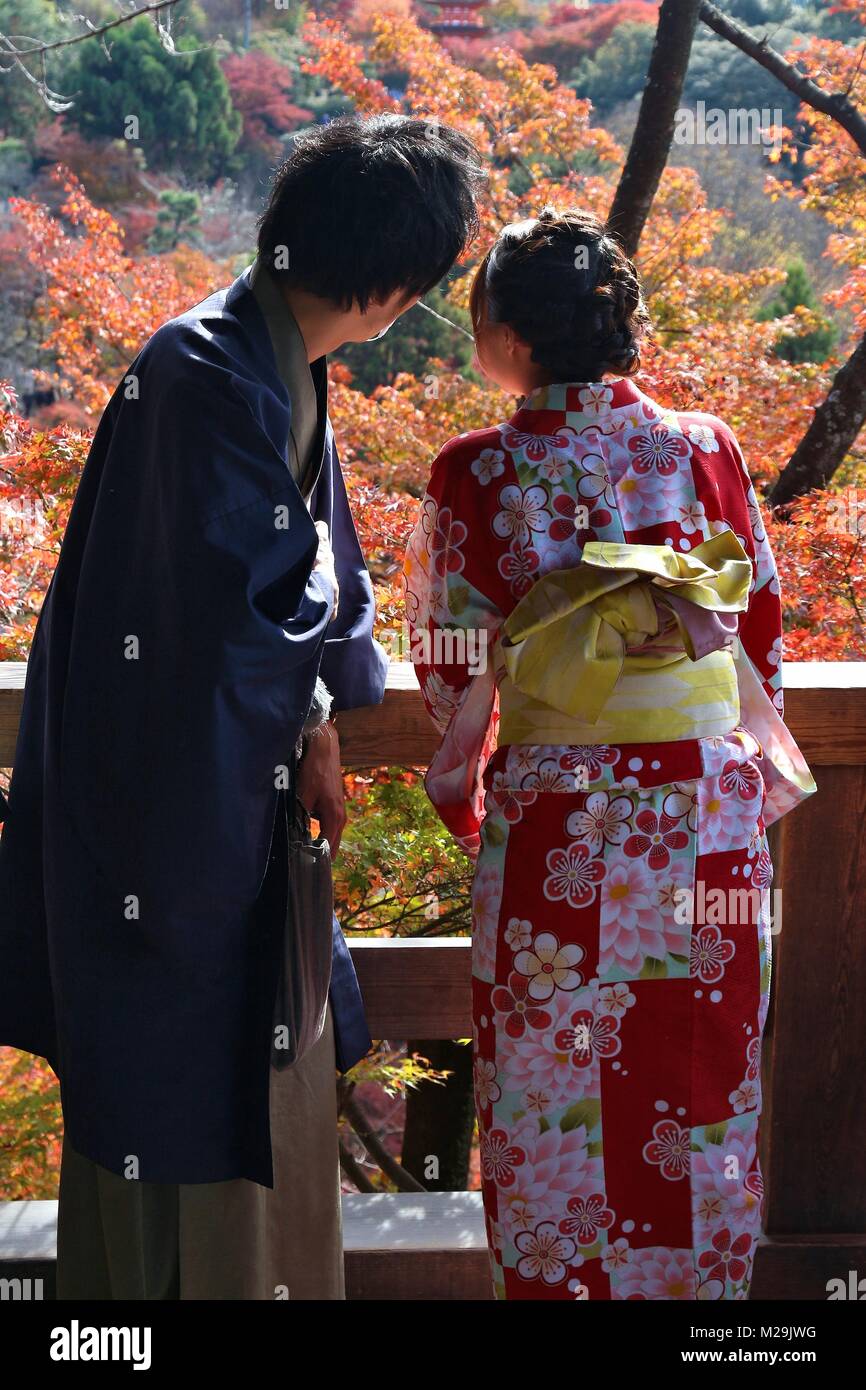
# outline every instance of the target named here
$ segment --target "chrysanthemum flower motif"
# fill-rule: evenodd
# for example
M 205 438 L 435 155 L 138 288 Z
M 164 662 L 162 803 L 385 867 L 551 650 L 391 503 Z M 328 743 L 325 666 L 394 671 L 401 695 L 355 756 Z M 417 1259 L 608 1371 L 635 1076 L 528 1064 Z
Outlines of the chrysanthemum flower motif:
M 588 1196 L 576 1196 L 570 1199 L 567 1205 L 568 1216 L 560 1220 L 559 1229 L 563 1234 L 573 1237 L 580 1246 L 589 1246 L 596 1243 L 600 1231 L 608 1229 L 614 1223 L 615 1213 L 608 1207 L 603 1193 L 594 1193 Z
M 547 492 L 542 486 L 534 485 L 524 489 L 512 483 L 502 488 L 499 494 L 500 509 L 493 519 L 493 533 L 502 538 L 510 538 L 522 546 L 528 545 L 533 532 L 546 531 L 550 515 L 547 509 Z
M 491 993 L 491 1004 L 496 1012 L 505 1015 L 504 1025 L 506 1034 L 514 1039 L 523 1037 L 528 1028 L 537 1031 L 541 1031 L 551 1026 L 553 1020 L 549 1012 L 537 1006 L 529 996 L 529 979 L 517 972 L 510 972 L 508 986 L 496 985 Z
M 543 1222 L 531 1232 L 519 1232 L 515 1237 L 515 1245 L 521 1257 L 517 1262 L 516 1268 L 519 1276 L 528 1281 L 541 1279 L 549 1287 L 563 1282 L 568 1272 L 568 1265 L 573 1262 L 576 1251 L 573 1240 L 559 1233 L 553 1222 Z
M 634 434 L 626 441 L 627 450 L 633 455 L 632 468 L 636 474 L 648 474 L 654 471 L 663 476 L 671 476 L 679 470 L 677 460 L 689 458 L 689 444 L 682 435 L 674 432 L 662 422 L 656 422 L 647 429 Z
M 719 443 L 713 431 L 708 425 L 694 424 L 688 428 L 688 437 L 692 444 L 696 446 L 702 453 L 710 453 L 719 452 Z
M 751 761 L 739 764 L 733 759 L 726 763 L 719 778 L 720 789 L 726 794 L 734 794 L 747 801 L 753 800 L 761 793 L 763 782 L 760 772 L 755 763 Z
M 655 871 L 667 868 L 670 862 L 670 851 L 684 849 L 688 844 L 688 834 L 676 828 L 678 822 L 662 812 L 661 816 L 647 807 L 638 813 L 634 820 L 638 831 L 626 839 L 623 846 L 625 854 L 631 858 L 647 857 L 648 866 Z
M 573 908 L 584 908 L 594 901 L 597 890 L 596 886 L 605 878 L 605 867 L 602 861 L 592 859 L 589 847 L 585 842 L 575 842 L 563 848 L 549 851 L 545 862 L 550 873 L 544 882 L 544 895 L 552 901 L 566 900 Z
M 729 1280 L 736 1283 L 744 1278 L 749 1269 L 748 1258 L 752 1249 L 753 1237 L 748 1233 L 742 1233 L 733 1240 L 731 1230 L 726 1227 L 712 1237 L 713 1250 L 702 1252 L 698 1259 L 698 1266 L 710 1279 Z
M 627 837 L 629 820 L 634 810 L 634 805 L 630 797 L 623 795 L 612 797 L 606 792 L 601 791 L 590 794 L 587 798 L 584 809 L 573 812 L 566 819 L 566 834 L 587 843 L 594 854 L 599 854 L 605 842 L 618 845 L 623 844 Z
M 474 1068 L 474 1087 L 476 1099 L 481 1108 L 486 1109 L 501 1098 L 501 1089 L 496 1079 L 496 1066 L 490 1059 L 476 1056 Z
M 719 926 L 712 924 L 697 928 L 692 935 L 690 970 L 691 976 L 699 978 L 704 984 L 715 984 L 723 977 L 725 965 L 731 961 L 735 953 L 735 946 L 733 941 L 723 938 Z
M 531 948 L 517 953 L 514 958 L 514 970 L 528 980 L 527 995 L 532 1002 L 544 1003 L 552 998 L 556 989 L 569 991 L 579 988 L 583 982 L 582 974 L 576 968 L 584 957 L 585 951 L 578 943 L 568 943 L 561 947 L 558 938 L 554 933 L 547 932 L 537 935 Z
M 645 1144 L 642 1151 L 643 1157 L 647 1163 L 659 1166 L 662 1175 L 666 1180 L 675 1181 L 682 1179 L 688 1174 L 690 1165 L 690 1133 L 673 1119 L 665 1118 L 657 1122 L 653 1128 L 653 1139 Z
M 532 804 L 537 799 L 537 791 L 517 789 L 508 784 L 502 771 L 494 773 L 488 794 L 492 805 L 500 810 L 505 820 L 510 824 L 516 823 L 522 819 L 524 807 Z
M 621 1051 L 621 1040 L 619 1036 L 619 1020 L 610 1014 L 596 1016 L 589 1009 L 578 1009 L 570 1015 L 568 1026 L 557 1030 L 554 1037 L 554 1045 L 558 1052 L 571 1058 L 572 1064 L 579 1069 L 590 1067 L 595 1060 L 613 1057 Z
M 606 745 L 584 746 L 575 745 L 560 757 L 560 764 L 563 770 L 574 773 L 585 771 L 588 782 L 596 781 L 601 777 L 602 767 L 616 762 L 620 756 L 619 750 Z
M 532 938 L 532 924 L 529 920 L 512 917 L 508 921 L 504 934 L 505 943 L 514 951 L 528 948 Z
M 696 833 L 698 821 L 698 796 L 696 783 L 674 783 L 672 792 L 665 797 L 662 806 L 663 813 L 672 820 L 677 820 L 685 816 L 688 828 L 692 833 Z
M 593 416 L 599 416 L 608 413 L 611 408 L 610 403 L 613 398 L 613 389 L 599 384 L 593 384 L 579 390 L 578 398 L 585 414 Z
M 508 582 L 516 596 L 520 597 L 530 588 L 533 574 L 539 569 L 540 557 L 536 550 L 513 543 L 508 550 L 498 561 L 499 572 Z
M 481 485 L 486 486 L 494 478 L 501 475 L 504 471 L 505 452 L 501 450 L 486 447 L 471 464 L 471 471 L 478 479 Z
M 505 1130 L 497 1128 L 481 1134 L 480 1148 L 481 1176 L 505 1188 L 511 1187 L 515 1181 L 515 1169 L 520 1167 L 525 1160 L 525 1151 L 518 1145 L 512 1144 Z
M 450 507 L 441 507 L 438 512 L 435 525 L 430 542 L 430 551 L 433 569 L 440 578 L 463 571 L 465 564 L 465 558 L 460 549 L 467 537 L 468 532 L 465 523 L 454 519 Z

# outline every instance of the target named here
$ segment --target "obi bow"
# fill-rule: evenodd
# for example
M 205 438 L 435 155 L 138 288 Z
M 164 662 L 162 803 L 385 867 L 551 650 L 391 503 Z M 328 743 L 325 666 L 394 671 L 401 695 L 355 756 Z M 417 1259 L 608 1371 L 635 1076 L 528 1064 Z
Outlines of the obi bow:
M 694 662 L 711 653 L 730 648 L 737 629 L 737 614 L 747 608 L 753 564 L 734 533 L 727 529 L 683 554 L 669 546 L 591 541 L 585 545 L 580 566 L 548 573 L 537 581 L 511 612 L 502 627 L 501 652 L 513 686 L 531 698 L 585 721 L 596 722 L 624 669 L 660 667 L 688 659 Z

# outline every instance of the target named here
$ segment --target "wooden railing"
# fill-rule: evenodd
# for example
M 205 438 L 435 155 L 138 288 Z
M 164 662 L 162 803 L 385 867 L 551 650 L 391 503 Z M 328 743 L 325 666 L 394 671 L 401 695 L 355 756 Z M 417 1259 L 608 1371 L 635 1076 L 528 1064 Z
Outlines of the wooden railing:
M 757 1255 L 752 1298 L 826 1298 L 827 1279 L 866 1275 L 866 947 L 866 663 L 791 664 L 785 667 L 786 718 L 815 775 L 819 792 L 772 829 L 777 888 L 782 888 L 782 930 L 775 939 L 771 1003 L 764 1040 L 761 1160 L 767 1193 L 766 1238 Z M 480 1212 L 462 1197 L 425 1205 L 427 1198 L 362 1198 L 349 1208 L 351 1220 L 368 1231 L 347 1243 L 347 1277 L 350 1297 L 480 1298 L 490 1296 Z M 351 943 L 374 1038 L 471 1036 L 469 940 L 365 941 Z M 410 666 L 393 665 L 383 705 L 341 714 L 339 724 L 345 766 L 426 765 L 438 743 Z M 0 663 L 0 766 L 12 765 L 23 688 L 24 664 Z M 412 1206 L 404 1240 L 395 1203 Z M 418 1237 L 426 1211 L 433 1233 Z

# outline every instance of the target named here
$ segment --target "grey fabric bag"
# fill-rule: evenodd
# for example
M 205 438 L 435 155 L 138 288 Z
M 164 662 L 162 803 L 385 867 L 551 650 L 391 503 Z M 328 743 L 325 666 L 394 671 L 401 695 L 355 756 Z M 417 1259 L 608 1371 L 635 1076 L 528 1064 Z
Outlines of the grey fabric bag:
M 309 816 L 296 794 L 295 765 L 293 760 L 290 786 L 283 799 L 287 836 L 287 883 L 281 966 L 275 998 L 272 1043 L 272 1066 L 280 1071 L 297 1063 L 321 1037 L 326 1019 L 333 950 L 333 888 L 330 849 L 325 836 L 311 837 Z

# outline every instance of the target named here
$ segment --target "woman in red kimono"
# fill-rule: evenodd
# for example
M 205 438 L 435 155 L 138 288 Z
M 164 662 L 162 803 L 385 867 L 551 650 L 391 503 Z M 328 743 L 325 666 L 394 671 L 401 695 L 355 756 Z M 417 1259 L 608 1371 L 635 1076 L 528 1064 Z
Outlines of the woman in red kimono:
M 406 560 L 407 607 L 417 673 L 427 707 L 444 736 L 425 783 L 442 820 L 476 862 L 472 897 L 473 1025 L 483 1195 L 495 1295 L 505 1299 L 746 1299 L 763 1212 L 758 1145 L 761 1047 L 771 972 L 770 861 L 765 828 L 816 788 L 782 719 L 780 594 L 775 566 L 740 446 L 729 427 L 713 415 L 666 410 L 632 381 L 646 315 L 633 265 L 593 218 L 549 211 L 506 228 L 478 270 L 471 299 L 479 364 L 490 380 L 524 399 L 511 420 L 449 440 L 437 458 Z

